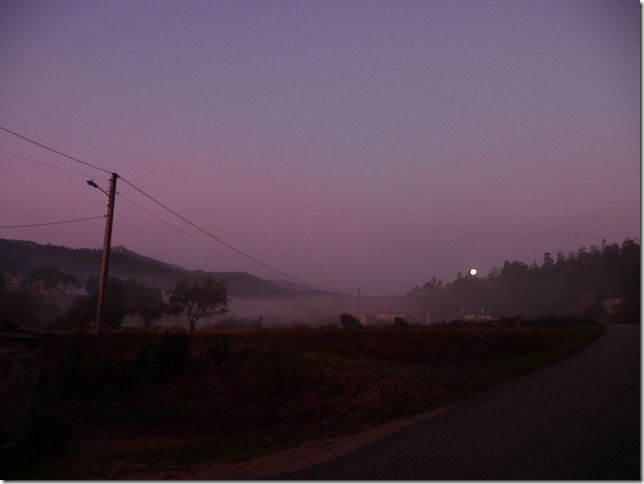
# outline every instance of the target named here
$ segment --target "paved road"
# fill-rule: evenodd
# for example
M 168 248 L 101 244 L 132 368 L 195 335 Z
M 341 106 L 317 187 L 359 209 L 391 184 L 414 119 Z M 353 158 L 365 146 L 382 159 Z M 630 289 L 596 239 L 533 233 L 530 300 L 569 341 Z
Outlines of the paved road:
M 569 358 L 479 395 L 443 414 L 337 459 L 300 472 L 279 476 L 278 479 L 342 479 L 395 480 L 418 479 L 427 480 L 524 479 L 639 480 L 641 476 L 640 455 L 640 326 L 616 325 L 610 327 L 600 340 Z

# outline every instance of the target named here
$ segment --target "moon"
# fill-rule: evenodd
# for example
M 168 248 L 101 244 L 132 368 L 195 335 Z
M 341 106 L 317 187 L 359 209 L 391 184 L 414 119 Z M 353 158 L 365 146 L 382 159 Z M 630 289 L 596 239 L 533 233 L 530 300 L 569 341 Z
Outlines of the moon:
M 478 272 L 476 268 L 472 268 L 469 270 L 469 274 L 472 276 L 475 276 L 477 273 Z

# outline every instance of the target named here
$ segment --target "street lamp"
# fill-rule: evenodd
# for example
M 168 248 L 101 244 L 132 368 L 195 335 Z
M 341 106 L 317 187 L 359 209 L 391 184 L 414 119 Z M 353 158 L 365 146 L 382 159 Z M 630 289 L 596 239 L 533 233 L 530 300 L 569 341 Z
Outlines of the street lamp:
M 86 180 L 86 183 L 90 186 L 99 190 L 105 194 L 109 199 L 109 194 L 104 190 L 93 180 Z

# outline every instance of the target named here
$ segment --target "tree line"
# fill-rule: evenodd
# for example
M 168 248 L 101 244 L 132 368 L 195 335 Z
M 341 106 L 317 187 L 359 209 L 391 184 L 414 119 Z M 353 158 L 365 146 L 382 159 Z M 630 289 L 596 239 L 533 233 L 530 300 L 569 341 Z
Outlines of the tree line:
M 4 327 L 38 328 L 72 330 L 84 330 L 91 327 L 96 318 L 98 278 L 94 276 L 88 278 L 84 284 L 73 275 L 62 272 L 58 267 L 39 267 L 30 272 L 20 283 L 17 288 L 8 288 L 3 273 L 0 268 L 0 324 Z M 158 287 L 148 287 L 131 279 L 123 280 L 111 277 L 107 281 L 105 294 L 104 317 L 108 329 L 118 329 L 127 315 L 137 316 L 142 321 L 142 326 L 148 328 L 165 315 L 185 315 L 191 332 L 195 330 L 197 323 L 200 319 L 227 311 L 228 299 L 225 283 L 206 277 L 180 280 L 165 290 L 166 300 Z M 74 297 L 69 294 L 70 290 L 85 293 Z
M 498 318 L 519 316 L 524 318 L 569 317 L 593 319 L 602 318 L 629 321 L 639 321 L 640 281 L 640 243 L 627 238 L 622 245 L 602 242 L 601 246 L 583 247 L 566 255 L 560 251 L 553 257 L 551 253 L 546 252 L 540 265 L 535 262 L 529 265 L 522 262 L 506 260 L 500 268 L 493 268 L 486 277 L 464 276 L 459 273 L 453 282 L 445 284 L 439 279 L 433 278 L 422 286 L 418 286 L 405 296 L 402 304 L 408 310 L 432 314 L 432 321 L 447 321 L 455 319 L 466 313 L 485 313 Z

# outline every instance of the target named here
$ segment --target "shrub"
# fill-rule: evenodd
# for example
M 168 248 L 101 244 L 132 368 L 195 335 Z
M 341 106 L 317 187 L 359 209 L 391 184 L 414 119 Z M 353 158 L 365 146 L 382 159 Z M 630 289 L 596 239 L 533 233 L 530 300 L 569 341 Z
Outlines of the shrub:
M 218 371 L 230 357 L 230 342 L 228 338 L 224 337 L 214 341 L 208 348 L 203 355 L 206 361 L 210 362 Z
M 78 296 L 62 318 L 57 318 L 54 322 L 54 327 L 69 328 L 79 330 L 83 329 L 90 325 L 91 322 L 95 320 L 96 314 L 97 295 L 90 296 Z
M 346 329 L 355 329 L 363 327 L 361 323 L 354 315 L 348 313 L 344 313 L 340 315 L 340 322 L 342 327 Z
M 291 351 L 284 351 L 268 346 L 261 345 L 254 348 L 250 360 L 253 376 L 250 393 L 253 400 L 279 400 L 285 398 L 297 391 L 306 382 L 306 364 Z
M 68 386 L 74 386 L 79 384 L 85 373 L 88 359 L 87 351 L 87 347 L 84 336 L 76 333 L 72 338 L 61 358 L 61 365 L 65 381 Z
M 410 327 L 410 323 L 403 318 L 401 317 L 395 317 L 394 321 L 393 323 L 395 327 L 403 329 L 408 328 Z
M 190 362 L 190 352 L 188 335 L 182 334 L 174 334 L 166 332 L 157 341 L 138 351 L 134 360 L 134 364 L 137 369 L 143 372 L 150 371 L 153 377 L 162 380 L 170 379 L 187 369 Z

